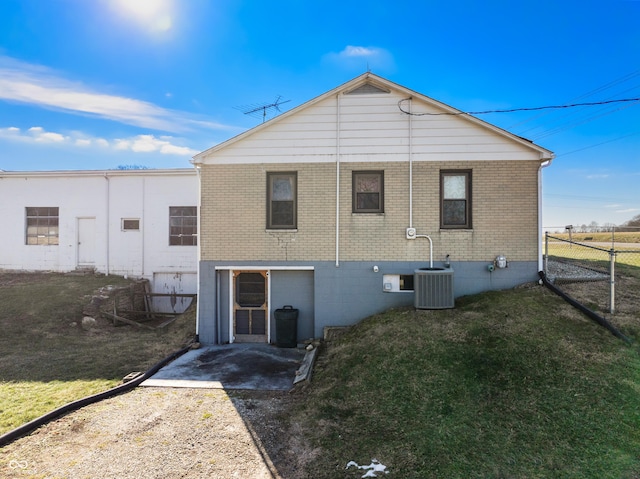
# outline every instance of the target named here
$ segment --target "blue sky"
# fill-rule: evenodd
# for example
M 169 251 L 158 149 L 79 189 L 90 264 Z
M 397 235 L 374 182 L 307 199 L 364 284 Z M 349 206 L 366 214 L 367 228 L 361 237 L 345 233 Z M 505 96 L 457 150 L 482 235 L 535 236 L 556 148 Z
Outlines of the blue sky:
M 157 168 L 189 167 L 192 155 L 260 123 L 262 119 L 242 112 L 250 106 L 273 103 L 281 95 L 283 112 L 331 89 L 368 70 L 466 112 L 640 98 L 640 0 L 442 1 L 349 2 L 300 0 L 277 1 L 201 0 L 5 0 L 0 3 L 0 170 L 110 169 L 129 164 Z M 571 224 L 620 224 L 640 213 L 640 101 L 569 109 L 477 115 L 483 119 L 554 151 L 557 157 L 544 172 L 544 225 L 550 227 Z

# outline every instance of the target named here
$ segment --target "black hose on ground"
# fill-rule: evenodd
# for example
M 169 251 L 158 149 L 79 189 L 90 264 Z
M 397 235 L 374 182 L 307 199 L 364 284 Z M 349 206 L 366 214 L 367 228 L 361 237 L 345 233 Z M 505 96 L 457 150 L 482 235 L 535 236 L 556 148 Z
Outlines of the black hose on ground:
M 35 430 L 45 424 L 63 415 L 99 401 L 130 391 L 152 376 L 167 364 L 184 354 L 191 349 L 191 346 L 187 346 L 173 353 L 153 366 L 143 374 L 135 378 L 128 382 L 103 392 L 74 401 L 58 408 L 19 427 L 0 436 L 0 448 Z
M 539 271 L 539 275 L 545 286 L 553 292 L 558 295 L 570 304 L 582 312 L 597 323 L 604 327 L 616 337 L 623 340 L 628 343 L 632 341 L 623 334 L 605 318 L 601 316 L 564 293 L 554 285 L 548 281 L 544 272 L 545 271 Z

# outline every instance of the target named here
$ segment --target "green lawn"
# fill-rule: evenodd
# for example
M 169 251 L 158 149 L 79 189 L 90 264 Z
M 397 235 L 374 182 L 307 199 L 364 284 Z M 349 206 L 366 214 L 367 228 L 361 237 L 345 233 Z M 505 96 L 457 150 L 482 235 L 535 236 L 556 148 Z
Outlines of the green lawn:
M 195 331 L 195 318 L 193 314 L 187 315 L 169 331 L 162 333 L 129 327 L 115 327 L 105 321 L 99 322 L 99 327 L 92 331 L 84 331 L 80 326 L 83 308 L 90 300 L 92 294 L 105 285 L 123 285 L 129 282 L 118 276 L 72 276 L 60 274 L 22 274 L 0 273 L 0 400 L 0 435 L 72 401 L 107 390 L 119 384 L 124 376 L 133 371 L 144 371 L 171 353 L 181 348 L 188 337 L 192 337 Z
M 490 293 L 459 299 L 454 310 L 438 311 L 397 310 L 369 318 L 326 347 L 314 372 L 313 383 L 298 404 L 292 421 L 305 425 L 306 435 L 319 452 L 307 470 L 308 477 L 320 478 L 361 477 L 363 472 L 344 468 L 349 461 L 367 465 L 374 457 L 389 468 L 389 477 L 414 478 L 617 478 L 637 478 L 640 473 L 640 360 L 637 347 L 627 345 L 576 312 L 556 296 L 539 286 L 529 288 Z

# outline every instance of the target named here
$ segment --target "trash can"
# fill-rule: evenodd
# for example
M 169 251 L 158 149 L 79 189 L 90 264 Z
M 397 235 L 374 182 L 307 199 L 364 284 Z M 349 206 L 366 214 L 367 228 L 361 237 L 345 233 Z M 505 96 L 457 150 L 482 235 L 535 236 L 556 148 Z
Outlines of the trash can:
M 276 346 L 281 347 L 292 348 L 297 347 L 297 323 L 299 310 L 294 308 L 290 305 L 286 305 L 279 309 L 275 309 L 276 333 Z

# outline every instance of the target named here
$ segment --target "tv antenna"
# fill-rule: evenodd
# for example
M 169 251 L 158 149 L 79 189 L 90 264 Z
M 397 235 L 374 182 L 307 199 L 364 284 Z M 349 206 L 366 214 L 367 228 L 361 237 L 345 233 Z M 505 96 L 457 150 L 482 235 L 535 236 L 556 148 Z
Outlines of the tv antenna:
M 245 115 L 249 115 L 257 118 L 262 117 L 262 122 L 266 122 L 267 114 L 275 114 L 275 112 L 281 112 L 280 107 L 281 104 L 288 103 L 291 100 L 282 100 L 282 96 L 278 95 L 275 99 L 273 103 L 267 104 L 253 104 L 236 107 L 236 109 L 242 111 Z

